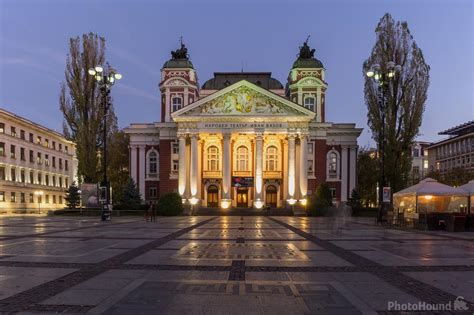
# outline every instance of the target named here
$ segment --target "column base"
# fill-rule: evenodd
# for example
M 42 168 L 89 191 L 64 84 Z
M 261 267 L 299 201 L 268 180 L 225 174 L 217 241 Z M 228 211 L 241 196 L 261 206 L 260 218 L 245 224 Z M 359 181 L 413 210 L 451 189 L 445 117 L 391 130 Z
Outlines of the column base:
M 226 209 L 230 208 L 232 204 L 232 200 L 230 199 L 221 199 L 221 207 L 222 209 Z
M 262 199 L 258 199 L 254 201 L 253 204 L 256 209 L 262 209 L 264 206 L 264 201 L 260 200 Z

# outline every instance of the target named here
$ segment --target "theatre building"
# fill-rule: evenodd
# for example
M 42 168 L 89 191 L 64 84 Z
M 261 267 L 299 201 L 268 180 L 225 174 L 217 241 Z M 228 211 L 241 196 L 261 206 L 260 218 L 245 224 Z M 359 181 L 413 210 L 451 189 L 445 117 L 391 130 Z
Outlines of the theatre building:
M 356 185 L 357 139 L 362 130 L 351 123 L 328 123 L 325 118 L 326 108 L 325 95 L 328 87 L 325 81 L 325 70 L 322 63 L 314 57 L 314 51 L 305 43 L 300 48 L 300 52 L 289 73 L 286 88 L 268 72 L 218 72 L 200 87 L 198 77 L 184 45 L 172 53 L 172 58 L 163 65 L 159 86 L 161 97 L 161 115 L 158 122 L 132 124 L 125 130 L 130 136 L 130 173 L 138 186 L 142 196 L 146 201 L 157 200 L 159 196 L 171 192 L 178 192 L 186 203 L 205 207 L 238 208 L 284 207 L 295 204 L 305 204 L 318 185 L 325 182 L 329 185 L 335 201 L 346 201 Z

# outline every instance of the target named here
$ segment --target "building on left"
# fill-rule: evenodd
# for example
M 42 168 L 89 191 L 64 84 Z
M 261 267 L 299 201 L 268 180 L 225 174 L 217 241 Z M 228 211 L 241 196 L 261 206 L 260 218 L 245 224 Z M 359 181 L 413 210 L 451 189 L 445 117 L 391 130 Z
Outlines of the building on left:
M 66 139 L 62 134 L 19 116 L 4 109 L 0 108 L 0 212 L 44 212 L 51 210 L 63 208 L 65 203 L 65 189 L 75 180 L 77 165 L 74 143 Z

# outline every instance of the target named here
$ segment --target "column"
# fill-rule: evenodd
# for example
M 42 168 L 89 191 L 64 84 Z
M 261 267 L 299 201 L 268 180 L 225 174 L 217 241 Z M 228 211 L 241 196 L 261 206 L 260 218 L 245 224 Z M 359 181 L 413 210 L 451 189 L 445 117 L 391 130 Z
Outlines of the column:
M 294 199 L 295 195 L 295 181 L 296 177 L 295 166 L 295 135 L 289 133 L 288 138 L 288 198 L 290 199 Z
M 138 183 L 137 180 L 137 150 L 136 152 L 137 147 L 135 145 L 131 145 L 130 148 L 130 175 L 136 184 Z
M 178 178 L 178 191 L 182 198 L 186 197 L 185 192 L 186 194 L 186 180 L 187 182 L 186 175 L 186 139 L 184 134 L 178 134 L 179 147 Z
M 146 162 L 145 145 L 140 145 L 139 148 L 139 181 L 138 185 L 139 187 L 139 191 L 144 201 L 146 199 L 145 190 L 145 184 L 146 166 Z
M 198 152 L 197 145 L 198 137 L 196 134 L 192 134 L 194 135 L 191 135 L 191 147 L 190 168 L 190 195 L 191 199 L 196 198 L 198 198 L 197 184 Z
M 256 133 L 256 144 L 255 148 L 256 152 L 255 157 L 255 195 L 254 206 L 259 209 L 263 207 L 264 203 L 262 194 L 263 186 L 263 137 L 262 133 Z
M 223 159 L 222 168 L 223 172 L 222 193 L 221 206 L 224 208 L 228 208 L 231 203 L 231 138 L 230 134 L 223 134 Z
M 165 122 L 169 122 L 171 119 L 170 120 L 171 102 L 170 92 L 169 88 L 166 88 L 165 97 Z
M 307 140 L 307 135 L 303 134 L 301 134 L 299 138 L 300 138 L 300 177 L 299 175 L 300 181 L 300 196 L 301 200 L 306 199 L 307 192 L 308 176 L 308 163 Z
M 346 203 L 348 195 L 347 189 L 348 181 L 348 147 L 344 146 L 341 147 L 342 152 L 341 157 L 341 201 Z
M 357 147 L 351 147 L 350 150 L 350 157 L 349 176 L 349 197 L 352 192 L 356 187 L 356 177 L 357 171 L 356 173 L 357 167 Z

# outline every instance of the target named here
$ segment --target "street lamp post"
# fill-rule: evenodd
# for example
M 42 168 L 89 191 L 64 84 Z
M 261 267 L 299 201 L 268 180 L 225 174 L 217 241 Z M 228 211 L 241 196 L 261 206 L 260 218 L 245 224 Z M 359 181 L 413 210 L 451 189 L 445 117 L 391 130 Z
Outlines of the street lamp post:
M 401 69 L 401 65 L 397 65 L 392 61 L 385 63 L 384 67 L 378 64 L 373 65 L 366 74 L 368 78 L 372 79 L 378 86 L 378 96 L 377 94 L 381 121 L 381 136 L 378 142 L 380 158 L 381 158 L 381 174 L 379 182 L 379 191 L 378 189 L 379 205 L 378 222 L 382 222 L 385 211 L 385 207 L 383 197 L 383 192 L 385 185 L 385 120 L 386 100 L 386 96 L 390 83 L 397 73 L 399 73 Z
M 110 106 L 109 99 L 110 90 L 116 81 L 121 79 L 122 75 L 113 71 L 105 72 L 102 66 L 97 66 L 88 70 L 89 75 L 93 76 L 97 82 L 100 88 L 102 94 L 103 116 L 103 181 L 101 186 L 105 188 L 105 193 L 102 210 L 101 220 L 104 221 L 110 218 L 109 203 L 110 205 L 110 187 L 107 176 L 107 116 L 108 110 Z

